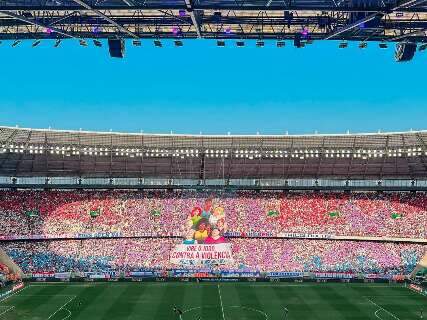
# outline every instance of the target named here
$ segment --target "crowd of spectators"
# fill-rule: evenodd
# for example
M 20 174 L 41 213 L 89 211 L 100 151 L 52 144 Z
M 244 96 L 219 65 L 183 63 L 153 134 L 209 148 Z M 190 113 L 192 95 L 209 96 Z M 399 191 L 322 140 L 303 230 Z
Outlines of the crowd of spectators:
M 253 232 L 266 232 L 274 236 L 283 233 L 316 233 L 338 235 L 367 236 L 385 236 L 427 239 L 427 193 L 333 193 L 311 192 L 294 193 L 274 192 L 236 192 L 210 193 L 191 191 L 140 191 L 0 191 L 0 236 L 21 235 L 47 235 L 58 236 L 66 234 L 105 232 L 119 232 L 123 235 L 130 236 L 150 235 L 157 236 L 182 236 L 186 229 L 183 223 L 191 214 L 195 207 L 202 207 L 208 198 L 212 201 L 212 210 L 220 206 L 227 217 L 228 231 L 244 235 Z M 97 217 L 91 216 L 89 212 L 97 212 Z
M 8 266 L 0 262 L 0 287 L 6 283 L 12 281 L 18 280 L 18 276 L 11 271 Z
M 295 239 L 242 239 L 230 239 L 232 246 L 233 263 L 220 267 L 226 270 L 260 271 L 341 272 L 397 274 L 407 274 L 412 271 L 425 252 L 425 246 L 417 244 L 387 243 L 358 241 L 311 240 Z M 74 271 L 75 272 L 90 272 L 127 271 L 146 269 L 159 269 L 164 270 L 181 267 L 170 263 L 169 255 L 171 250 L 181 240 L 177 239 L 147 239 L 100 239 L 80 240 L 8 242 L 4 244 L 4 249 L 25 273 Z

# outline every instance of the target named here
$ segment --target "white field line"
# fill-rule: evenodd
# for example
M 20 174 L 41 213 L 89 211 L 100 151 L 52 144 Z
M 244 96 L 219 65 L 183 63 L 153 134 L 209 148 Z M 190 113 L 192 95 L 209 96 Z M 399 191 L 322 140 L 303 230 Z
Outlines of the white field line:
M 260 310 L 244 306 L 226 306 L 226 308 L 237 308 L 246 309 L 251 311 L 260 313 L 260 314 L 264 315 L 265 319 L 266 320 L 268 320 L 269 319 L 267 314 L 264 312 Z M 212 305 L 206 305 L 202 307 L 200 306 L 191 308 L 183 311 L 183 314 L 196 310 L 204 308 L 215 308 L 218 306 Z M 63 320 L 65 320 L 64 318 Z
M 25 286 L 24 288 L 20 289 L 13 293 L 7 296 L 1 300 L 0 299 L 0 303 L 19 293 L 24 290 L 28 288 L 30 286 Z
M 218 291 L 219 295 L 221 308 L 222 312 L 222 316 L 223 320 L 225 320 L 224 310 L 223 305 L 221 293 L 220 289 L 220 285 L 218 283 L 217 288 L 218 286 Z
M 312 287 L 319 284 L 272 284 L 274 283 L 268 284 L 257 284 L 233 283 L 239 285 L 253 287 L 308 287 Z M 108 285 L 112 284 L 108 282 L 103 283 L 99 283 L 65 284 L 46 283 L 44 284 L 32 284 L 31 286 L 37 287 L 54 286 L 80 286 L 84 287 Z M 164 283 L 166 282 L 160 282 L 158 283 L 145 283 L 144 286 L 165 286 L 163 285 L 174 286 L 184 285 L 188 283 L 181 282 L 177 283 L 170 282 Z M 362 285 L 355 285 L 355 287 L 380 288 L 389 288 L 404 287 L 397 285 L 366 285 L 360 284 Z M 114 283 L 114 286 L 127 286 L 127 284 Z M 207 283 L 202 282 L 198 284 L 204 284 L 208 285 L 213 283 L 205 282 Z M 349 286 L 348 283 L 344 285 Z
M 63 305 L 53 313 L 49 316 L 47 320 L 49 320 L 54 316 L 68 304 L 72 301 L 77 297 L 75 294 L 74 297 L 73 295 L 71 299 L 70 299 Z M 70 312 L 69 309 L 68 312 Z
M 378 314 L 379 311 L 381 311 L 381 309 L 377 309 L 379 310 L 376 310 L 374 314 L 378 319 L 383 320 Z
M 10 311 L 15 308 L 15 306 L 11 306 L 4 311 L 0 313 L 0 317 L 4 314 Z
M 63 309 L 65 310 L 70 313 L 64 318 L 61 320 L 65 320 L 69 318 L 72 314 L 72 313 L 69 309 L 65 308 Z
M 22 294 L 19 296 L 26 297 L 54 297 L 52 296 L 59 297 L 75 297 L 75 295 L 64 295 L 58 294 L 60 295 L 54 294 L 39 294 L 35 293 L 37 294 Z
M 263 311 L 249 307 L 243 306 L 229 306 L 229 308 L 237 308 L 246 309 L 251 311 L 260 313 L 260 314 L 264 315 L 265 319 L 266 320 L 270 319 L 269 318 L 267 314 Z
M 374 305 L 380 309 L 376 311 L 377 313 L 379 310 L 383 310 L 384 311 L 393 317 L 394 319 L 399 320 L 401 319 L 399 318 L 392 313 L 387 310 L 376 303 L 370 299 L 369 298 L 365 298 L 369 301 Z M 375 313 L 375 315 L 376 315 L 378 319 L 379 318 L 377 314 Z

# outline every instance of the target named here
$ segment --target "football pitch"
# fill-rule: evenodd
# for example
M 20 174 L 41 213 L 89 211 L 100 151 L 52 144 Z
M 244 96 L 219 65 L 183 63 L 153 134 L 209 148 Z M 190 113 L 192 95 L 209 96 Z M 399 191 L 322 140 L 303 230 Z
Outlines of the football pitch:
M 5 298 L 0 301 L 0 320 L 138 320 L 180 320 L 172 311 L 174 304 L 183 311 L 182 320 L 281 320 L 285 319 L 294 320 L 370 319 L 377 320 L 391 320 L 420 319 L 420 310 L 424 308 L 424 320 L 427 316 L 427 298 L 399 285 L 375 284 L 313 283 L 217 283 L 149 282 L 115 283 L 31 283 L 19 291 Z M 285 308 L 289 311 L 285 317 Z

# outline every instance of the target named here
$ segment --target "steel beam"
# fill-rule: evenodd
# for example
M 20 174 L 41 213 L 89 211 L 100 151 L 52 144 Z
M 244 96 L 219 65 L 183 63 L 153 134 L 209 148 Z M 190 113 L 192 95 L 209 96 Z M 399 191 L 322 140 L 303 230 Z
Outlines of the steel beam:
M 401 35 L 388 39 L 388 41 L 398 41 L 409 38 L 410 37 L 423 36 L 424 38 L 426 30 L 417 30 L 415 31 L 409 32 L 405 34 L 401 34 Z
M 121 25 L 116 22 L 112 19 L 101 12 L 100 10 L 93 8 L 85 2 L 81 0 L 71 0 L 74 1 L 74 2 L 91 11 L 111 24 L 115 26 L 121 31 L 125 33 L 134 38 L 139 39 L 139 36 L 125 28 Z
M 193 26 L 195 27 L 197 35 L 198 38 L 202 38 L 202 34 L 200 25 L 198 19 L 198 17 L 195 12 L 192 4 L 191 0 L 185 0 L 185 2 L 186 6 L 191 18 Z
M 73 35 L 61 29 L 55 27 L 44 25 L 44 24 L 32 19 L 30 19 L 21 15 L 16 14 L 12 12 L 6 11 L 0 11 L 3 14 L 9 16 L 13 18 L 30 24 L 36 26 L 41 27 L 46 29 L 50 29 L 54 32 L 70 38 L 78 38 Z
M 326 40 L 332 39 L 333 38 L 343 33 L 351 30 L 361 25 L 362 24 L 383 16 L 383 14 L 379 13 L 375 13 L 368 16 L 353 23 L 346 26 L 335 31 L 334 31 L 324 38 Z
M 400 4 L 392 9 L 392 11 L 398 11 L 399 9 L 406 8 L 411 8 L 411 7 L 419 5 L 424 3 L 427 2 L 427 0 L 408 0 L 410 1 L 405 1 L 401 4 Z

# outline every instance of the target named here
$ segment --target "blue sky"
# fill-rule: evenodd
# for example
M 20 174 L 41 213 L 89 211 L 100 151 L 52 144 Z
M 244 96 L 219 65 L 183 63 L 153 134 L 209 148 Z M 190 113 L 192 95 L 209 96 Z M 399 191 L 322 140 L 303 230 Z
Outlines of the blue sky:
M 236 48 L 231 41 L 226 48 L 217 48 L 212 40 L 187 40 L 182 48 L 175 48 L 170 41 L 164 41 L 164 48 L 156 48 L 146 39 L 140 49 L 127 43 L 125 60 L 109 59 L 107 47 L 80 47 L 75 40 L 63 42 L 60 48 L 52 48 L 52 41 L 45 41 L 39 47 L 31 48 L 31 42 L 25 42 L 13 49 L 7 41 L 0 45 L 1 72 L 0 83 L 0 125 L 18 125 L 22 127 L 95 130 L 139 132 L 174 133 L 235 134 L 277 134 L 284 133 L 295 134 L 319 132 L 324 133 L 395 131 L 414 129 L 427 129 L 427 88 L 425 76 L 427 69 L 427 53 L 417 53 L 413 61 L 408 63 L 395 63 L 393 57 L 394 49 L 380 50 L 376 43 L 370 43 L 366 50 L 357 49 L 357 43 L 350 43 L 348 49 L 338 49 L 338 42 L 319 42 L 302 49 L 295 49 L 289 41 L 284 49 L 276 48 L 274 42 L 267 42 L 265 48 L 256 48 L 253 42 L 247 42 L 245 48 Z

